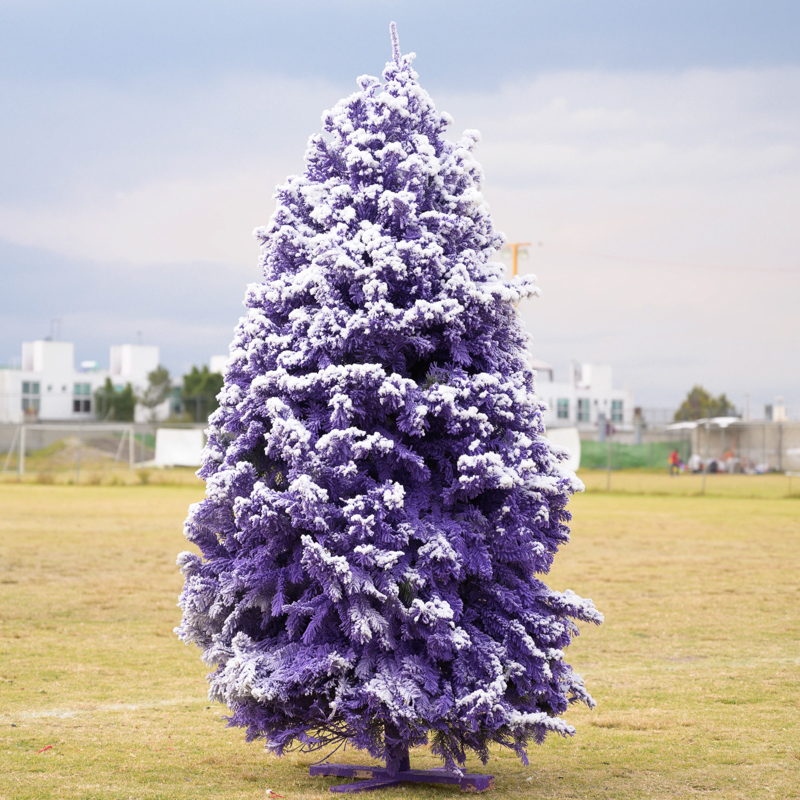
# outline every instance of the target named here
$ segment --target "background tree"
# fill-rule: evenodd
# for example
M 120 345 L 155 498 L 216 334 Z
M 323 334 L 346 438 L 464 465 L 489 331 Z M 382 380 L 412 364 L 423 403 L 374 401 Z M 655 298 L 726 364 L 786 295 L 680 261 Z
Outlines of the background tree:
M 172 386 L 169 372 L 167 368 L 160 365 L 148 374 L 148 385 L 142 394 L 137 398 L 139 403 L 148 409 L 151 421 L 154 421 L 155 409 L 169 398 Z
M 223 376 L 219 373 L 212 373 L 204 364 L 200 370 L 194 365 L 190 372 L 183 376 L 183 383 L 181 391 L 181 400 L 185 410 L 195 422 L 202 422 L 208 419 L 209 414 L 218 408 L 217 396 L 222 388 L 223 384 Z
M 724 393 L 717 397 L 712 396 L 701 385 L 697 385 L 689 392 L 674 416 L 674 421 L 688 421 L 712 417 L 731 416 L 737 415 L 735 407 L 728 399 Z
M 136 398 L 130 382 L 121 388 L 116 388 L 112 383 L 110 378 L 106 378 L 105 385 L 95 392 L 95 408 L 97 417 L 102 420 L 109 421 L 130 422 L 134 421 Z
M 504 281 L 503 265 L 489 260 L 503 244 L 480 194 L 482 173 L 472 153 L 479 134 L 470 130 L 455 145 L 442 137 L 450 118 L 437 112 L 406 57 L 397 48 L 383 80 L 362 76 L 359 91 L 323 115 L 325 134 L 310 138 L 304 173 L 279 188 L 278 207 L 268 228 L 258 230 L 264 281 L 247 288 L 247 315 L 237 327 L 220 407 L 212 416 L 201 475 L 207 480 L 206 499 L 191 508 L 185 531 L 203 554 L 184 553 L 179 560 L 185 576 L 179 637 L 199 646 L 212 667 L 210 696 L 230 706 L 232 722 L 279 754 L 294 743 L 308 750 L 340 739 L 386 760 L 391 773 L 409 768 L 408 747 L 429 741 L 450 769 L 463 762 L 470 748 L 486 761 L 491 741 L 511 748 L 524 759 L 527 742 L 542 742 L 549 731 L 569 736 L 575 730 L 558 716 L 574 701 L 594 705 L 581 679 L 564 660 L 563 650 L 578 631 L 573 619 L 602 621 L 590 600 L 549 589 L 537 576 L 548 571 L 558 547 L 568 541 L 568 496 L 582 484 L 559 465 L 565 455 L 547 442 L 515 303 L 537 293 L 532 277 Z

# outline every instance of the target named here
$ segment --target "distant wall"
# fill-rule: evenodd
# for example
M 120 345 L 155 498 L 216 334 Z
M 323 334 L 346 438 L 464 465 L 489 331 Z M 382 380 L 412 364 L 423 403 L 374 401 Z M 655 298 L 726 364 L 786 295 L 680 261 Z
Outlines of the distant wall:
M 154 461 L 157 466 L 188 466 L 193 467 L 202 465 L 202 452 L 205 445 L 205 438 L 203 430 L 188 428 L 158 428 L 156 432 Z
M 569 458 L 561 463 L 564 467 L 574 472 L 578 470 L 581 460 L 581 442 L 577 427 L 548 428 L 545 435 L 555 446 L 563 448 L 569 452 Z

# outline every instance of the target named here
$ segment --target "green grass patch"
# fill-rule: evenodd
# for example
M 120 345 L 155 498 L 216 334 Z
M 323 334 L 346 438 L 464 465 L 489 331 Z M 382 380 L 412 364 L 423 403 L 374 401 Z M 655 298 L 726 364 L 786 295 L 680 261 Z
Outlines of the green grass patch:
M 691 454 L 691 444 L 687 439 L 670 442 L 655 442 L 639 444 L 624 444 L 617 442 L 600 442 L 583 440 L 581 444 L 581 469 L 607 469 L 610 458 L 611 469 L 668 469 L 668 459 L 671 452 L 677 450 L 682 461 L 686 464 Z
M 608 619 L 602 628 L 586 628 L 567 653 L 599 703 L 595 712 L 575 707 L 566 716 L 579 730 L 574 739 L 552 739 L 530 751 L 531 767 L 524 767 L 508 752 L 495 749 L 486 768 L 473 758 L 469 767 L 496 775 L 495 798 L 790 798 L 800 796 L 800 739 L 797 726 L 800 661 L 798 504 L 794 500 L 672 495 L 679 478 L 651 475 L 650 488 L 664 494 L 591 492 L 573 499 L 573 540 L 558 557 L 548 584 L 592 597 Z M 334 780 L 308 777 L 309 756 L 273 757 L 220 720 L 226 709 L 206 702 L 205 671 L 197 650 L 181 644 L 171 633 L 180 616 L 175 602 L 182 582 L 173 560 L 187 546 L 180 531 L 188 504 L 201 498 L 202 488 L 197 483 L 183 486 L 83 486 L 0 484 L 0 797 L 15 800 L 225 798 L 229 800 L 264 798 L 267 787 L 291 800 L 327 799 Z M 410 785 L 380 793 L 384 799 L 460 797 L 457 789 Z M 415 767 L 438 764 L 423 747 L 411 755 Z M 371 760 L 348 750 L 341 760 L 366 763 Z
M 139 444 L 143 444 L 147 448 L 151 450 L 155 450 L 155 434 L 151 432 L 145 433 L 134 433 L 134 440 Z M 120 438 L 123 434 L 119 434 Z

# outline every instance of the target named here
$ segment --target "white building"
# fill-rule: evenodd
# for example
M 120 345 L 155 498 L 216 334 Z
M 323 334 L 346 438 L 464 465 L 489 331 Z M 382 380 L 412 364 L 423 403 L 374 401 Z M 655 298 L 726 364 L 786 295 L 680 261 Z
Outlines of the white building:
M 545 362 L 531 359 L 531 364 L 537 371 L 536 387 L 538 396 L 547 404 L 548 410 L 545 415 L 545 423 L 548 428 L 563 427 L 577 427 L 581 433 L 596 432 L 602 422 L 611 423 L 616 430 L 632 430 L 634 423 L 633 395 L 629 389 L 614 389 L 612 383 L 612 369 L 610 365 L 585 364 L 571 364 L 568 382 L 553 381 L 553 367 Z
M 110 375 L 113 383 L 122 382 L 131 382 L 135 389 L 139 386 L 144 389 L 148 381 L 147 376 L 159 366 L 159 346 L 135 345 L 122 345 L 110 346 Z
M 138 396 L 148 386 L 148 374 L 159 366 L 159 347 L 125 344 L 110 347 L 109 370 L 101 369 L 96 362 L 85 362 L 75 368 L 73 343 L 40 340 L 22 344 L 22 369 L 0 369 L 0 423 L 13 423 L 45 421 L 87 421 L 96 419 L 94 394 L 109 378 L 116 389 L 122 390 L 129 382 Z M 537 371 L 537 394 L 548 406 L 544 421 L 548 428 L 577 427 L 582 434 L 598 431 L 599 422 L 608 421 L 618 430 L 633 430 L 633 398 L 631 390 L 613 388 L 611 366 L 591 364 L 572 365 L 568 382 L 553 381 L 553 368 L 549 364 L 531 359 L 531 364 Z M 171 399 L 167 399 L 152 412 L 137 403 L 135 414 L 135 422 L 149 422 L 152 413 L 157 420 L 165 420 L 170 414 Z M 228 356 L 213 356 L 210 364 L 212 372 L 222 371 Z
M 103 386 L 109 376 L 116 389 L 122 390 L 126 384 L 131 383 L 135 394 L 142 392 L 148 384 L 148 373 L 157 368 L 159 363 L 159 350 L 158 346 L 126 345 L 112 346 L 110 352 L 110 370 L 101 370 L 96 362 L 84 362 L 76 368 L 74 362 L 74 343 L 40 340 L 23 343 L 21 369 L 0 369 L 0 422 L 11 423 L 46 421 L 78 421 L 95 419 L 94 392 Z M 138 405 L 135 414 L 137 423 L 147 421 L 150 411 Z M 169 415 L 169 399 L 155 410 L 157 418 L 163 419 Z

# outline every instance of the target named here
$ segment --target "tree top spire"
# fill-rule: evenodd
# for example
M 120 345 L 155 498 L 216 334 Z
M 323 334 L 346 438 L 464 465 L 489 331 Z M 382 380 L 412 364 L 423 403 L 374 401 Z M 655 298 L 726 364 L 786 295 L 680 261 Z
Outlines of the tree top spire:
M 393 55 L 393 59 L 396 64 L 400 64 L 401 53 L 400 49 L 396 23 L 393 20 L 390 24 L 390 32 L 392 44 Z

